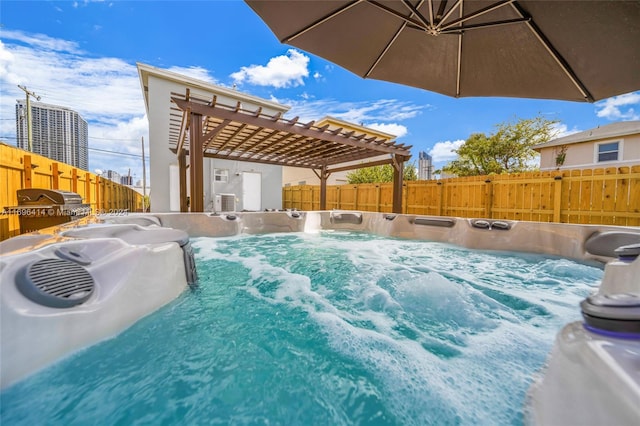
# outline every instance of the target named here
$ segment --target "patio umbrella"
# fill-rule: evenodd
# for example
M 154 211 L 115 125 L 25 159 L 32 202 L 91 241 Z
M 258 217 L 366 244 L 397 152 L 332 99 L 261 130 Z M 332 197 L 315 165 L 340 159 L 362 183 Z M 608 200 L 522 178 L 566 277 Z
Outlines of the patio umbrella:
M 525 0 L 421 0 L 387 1 L 383 0 L 319 1 L 245 0 L 270 28 L 280 41 L 327 59 L 363 77 L 394 82 L 456 97 L 494 96 L 570 100 L 591 102 L 640 89 L 640 1 L 607 0 L 555 1 Z

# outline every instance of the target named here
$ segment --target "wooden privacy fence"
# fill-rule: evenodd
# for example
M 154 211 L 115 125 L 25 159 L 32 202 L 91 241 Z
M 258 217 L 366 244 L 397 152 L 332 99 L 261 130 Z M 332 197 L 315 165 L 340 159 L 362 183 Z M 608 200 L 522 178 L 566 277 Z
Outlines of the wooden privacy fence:
M 403 184 L 403 213 L 424 215 L 470 217 L 532 221 L 591 224 L 606 224 L 632 226 L 640 226 L 640 164 L 628 167 L 590 169 L 480 176 L 423 181 L 408 181 Z M 355 210 L 381 212 L 392 212 L 392 183 L 327 186 L 327 209 Z M 283 208 L 295 208 L 301 210 L 319 210 L 320 186 L 301 185 L 283 188 Z
M 70 191 L 77 193 L 82 197 L 83 203 L 90 204 L 92 213 L 118 213 L 128 211 L 142 211 L 142 195 L 127 186 L 121 185 L 92 173 L 85 171 L 64 163 L 60 163 L 46 157 L 0 143 L 0 241 L 20 233 L 19 218 L 16 214 L 1 214 L 5 207 L 18 206 L 17 189 L 32 188 L 55 189 Z

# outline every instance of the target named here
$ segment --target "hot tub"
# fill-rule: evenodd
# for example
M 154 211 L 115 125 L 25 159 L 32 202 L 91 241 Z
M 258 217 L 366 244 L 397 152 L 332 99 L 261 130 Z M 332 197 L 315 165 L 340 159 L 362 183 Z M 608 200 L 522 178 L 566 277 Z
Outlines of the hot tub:
M 286 212 L 213 214 L 159 214 L 93 217 L 68 225 L 14 238 L 0 244 L 1 302 L 2 387 L 7 387 L 76 351 L 118 334 L 198 284 L 188 239 L 203 237 L 231 237 L 244 234 L 307 233 L 322 231 L 357 232 L 403 239 L 442 242 L 472 249 L 536 253 L 572 259 L 591 264 L 607 265 L 600 292 L 591 296 L 583 308 L 586 326 L 581 322 L 569 324 L 559 335 L 548 362 L 529 393 L 526 412 L 528 422 L 544 424 L 557 422 L 601 423 L 606 421 L 623 424 L 639 417 L 640 397 L 638 373 L 640 342 L 634 330 L 639 320 L 634 311 L 636 298 L 640 292 L 640 264 L 633 244 L 640 244 L 640 229 L 633 228 L 386 214 L 349 211 L 313 212 Z M 49 306 L 27 289 L 29 281 L 39 282 L 50 266 L 91 280 L 94 287 L 70 298 L 72 306 Z M 26 277 L 35 269 L 43 272 Z

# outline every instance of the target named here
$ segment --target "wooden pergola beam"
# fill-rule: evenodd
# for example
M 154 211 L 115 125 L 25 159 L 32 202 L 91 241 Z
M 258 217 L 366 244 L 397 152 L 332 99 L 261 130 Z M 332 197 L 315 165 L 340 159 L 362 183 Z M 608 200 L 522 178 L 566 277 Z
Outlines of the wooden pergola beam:
M 392 163 L 394 171 L 393 194 L 393 213 L 402 213 L 402 180 L 405 162 L 411 157 L 409 147 L 398 145 L 392 140 L 340 128 L 329 131 L 329 124 L 319 127 L 313 126 L 314 122 L 300 123 L 299 118 L 283 119 L 281 111 L 271 116 L 263 114 L 261 107 L 254 111 L 243 110 L 240 101 L 233 106 L 216 105 L 216 97 L 208 104 L 188 99 L 188 91 L 186 99 L 171 97 L 172 101 L 182 113 L 181 121 L 177 115 L 171 124 L 175 138 L 178 122 L 180 127 L 174 151 L 178 156 L 180 171 L 181 212 L 186 210 L 186 155 L 189 154 L 190 198 L 190 212 L 204 212 L 203 163 L 205 157 L 273 165 L 307 168 L 312 169 L 321 182 L 321 210 L 326 209 L 326 189 L 327 179 L 332 173 Z M 365 160 L 381 156 L 386 158 L 371 161 Z M 184 144 L 189 137 L 188 149 Z M 207 117 L 205 129 L 203 117 Z M 350 162 L 354 164 L 341 165 Z
M 299 134 L 323 140 L 361 148 L 365 148 L 383 153 L 410 155 L 408 151 L 396 148 L 386 145 L 387 140 L 383 139 L 369 143 L 364 142 L 360 140 L 336 134 L 332 131 L 322 131 L 295 125 L 281 122 L 280 120 L 281 112 L 269 119 L 231 110 L 217 106 L 209 106 L 183 100 L 174 97 L 172 100 L 181 110 L 186 111 L 188 108 L 193 113 L 205 116 L 213 116 L 223 119 L 229 119 L 233 121 L 248 123 L 255 126 L 274 129 L 279 131 Z M 291 132 L 294 125 L 296 130 Z

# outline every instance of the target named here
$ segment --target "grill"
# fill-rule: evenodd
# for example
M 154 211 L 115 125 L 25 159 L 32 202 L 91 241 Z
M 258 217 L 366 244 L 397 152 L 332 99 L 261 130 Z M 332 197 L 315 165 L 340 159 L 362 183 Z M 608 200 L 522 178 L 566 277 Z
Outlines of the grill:
M 17 190 L 18 206 L 4 207 L 4 214 L 13 214 L 19 216 L 20 228 L 21 233 L 30 232 L 52 226 L 59 225 L 90 214 L 90 204 L 82 204 L 82 199 L 80 195 L 74 192 L 59 190 L 29 188 Z

